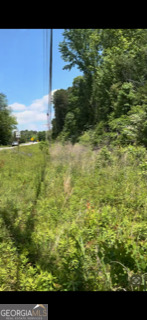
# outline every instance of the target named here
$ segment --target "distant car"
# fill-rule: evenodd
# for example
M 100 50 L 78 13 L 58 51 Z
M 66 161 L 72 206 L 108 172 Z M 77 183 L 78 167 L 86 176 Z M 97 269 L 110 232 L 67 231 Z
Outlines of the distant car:
M 12 146 L 18 146 L 18 141 L 13 141 L 12 144 Z

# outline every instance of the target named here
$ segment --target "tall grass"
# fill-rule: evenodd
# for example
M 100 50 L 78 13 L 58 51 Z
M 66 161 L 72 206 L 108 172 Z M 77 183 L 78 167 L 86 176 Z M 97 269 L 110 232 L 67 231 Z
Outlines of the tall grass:
M 1 188 L 1 243 L 2 253 L 0 262 L 2 273 L 0 277 L 0 290 L 59 290 L 100 290 L 104 291 L 111 290 L 138 290 L 138 287 L 132 287 L 130 280 L 131 276 L 135 274 L 144 275 L 147 271 L 147 258 L 146 254 L 147 244 L 146 238 L 147 234 L 146 220 L 147 216 L 147 200 L 146 196 L 147 178 L 147 151 L 142 147 L 113 148 L 112 150 L 105 147 L 100 150 L 93 151 L 88 147 L 77 144 L 73 145 L 69 144 L 63 146 L 56 142 L 49 150 L 50 155 L 46 159 L 46 165 L 44 171 L 44 155 L 38 146 L 29 146 L 32 156 L 20 155 L 19 162 L 19 168 L 15 166 L 18 155 L 9 151 L 5 151 L 0 160 L 1 165 L 0 170 L 2 179 Z M 3 259 L 4 255 L 6 270 L 11 270 L 9 280 L 5 273 Z M 143 281 L 139 289 L 145 290 Z M 18 272 L 18 265 L 15 261 L 19 261 L 19 275 Z M 33 206 L 36 198 L 35 207 Z

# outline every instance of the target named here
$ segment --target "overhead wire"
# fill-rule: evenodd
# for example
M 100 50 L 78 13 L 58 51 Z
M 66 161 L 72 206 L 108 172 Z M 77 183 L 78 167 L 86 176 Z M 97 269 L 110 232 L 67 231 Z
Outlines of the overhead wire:
M 46 65 L 45 54 L 46 49 L 45 51 L 45 42 L 46 44 L 45 37 L 45 29 L 43 29 L 43 92 L 45 95 L 45 69 Z
M 50 130 L 51 132 L 51 123 L 52 107 L 52 57 L 53 41 L 53 31 L 54 30 L 50 29 L 50 49 L 49 66 L 49 85 L 48 102 L 48 110 L 47 114 L 48 120 L 48 125 L 49 137 L 51 140 Z
M 48 71 L 49 67 L 49 31 L 50 30 L 46 29 L 46 79 L 45 77 L 46 81 L 46 91 L 48 92 L 49 79 L 49 75 Z

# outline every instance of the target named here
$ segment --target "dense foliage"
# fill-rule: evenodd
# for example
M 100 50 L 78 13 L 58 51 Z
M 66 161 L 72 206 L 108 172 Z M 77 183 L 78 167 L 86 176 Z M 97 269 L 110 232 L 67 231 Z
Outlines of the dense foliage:
M 11 114 L 11 110 L 8 108 L 8 104 L 5 95 L 1 93 L 0 96 L 0 145 L 6 145 L 10 143 L 11 141 L 12 134 L 12 130 L 16 128 L 17 121 L 16 120 Z
M 143 277 L 139 290 L 145 290 L 144 276 L 147 272 L 147 230 L 146 225 L 147 203 L 146 193 L 147 179 L 147 153 L 145 147 L 114 147 L 113 151 L 109 148 L 105 147 L 100 150 L 92 151 L 89 147 L 85 147 L 79 144 L 63 146 L 57 143 L 50 148 L 50 155 L 46 143 L 42 142 L 38 145 L 21 147 L 19 153 L 15 150 L 0 151 L 0 226 L 1 230 L 0 241 L 0 290 L 5 291 L 22 290 L 27 291 L 40 290 L 44 291 L 91 290 L 137 290 L 139 288 L 131 285 L 130 279 L 132 275 L 139 274 Z
M 122 145 L 134 144 L 147 146 L 147 49 L 147 29 L 141 29 L 65 29 L 63 34 L 64 38 L 63 42 L 59 45 L 63 60 L 67 63 L 64 68 L 69 70 L 75 65 L 83 72 L 83 76 L 79 76 L 73 80 L 73 86 L 64 91 L 64 100 L 63 97 L 63 90 L 56 91 L 54 96 L 55 118 L 53 121 L 53 137 L 58 137 L 62 140 L 70 140 L 75 143 L 86 132 L 94 137 L 91 141 L 93 145 L 108 144 L 112 142 L 115 144 L 124 144 Z

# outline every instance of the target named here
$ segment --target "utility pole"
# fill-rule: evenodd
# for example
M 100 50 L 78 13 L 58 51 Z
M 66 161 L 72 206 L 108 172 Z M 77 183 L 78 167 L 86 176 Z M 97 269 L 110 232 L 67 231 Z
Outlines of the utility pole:
M 51 128 L 51 111 L 52 97 L 52 93 L 51 95 L 52 91 L 52 56 L 53 40 L 53 31 L 51 28 L 50 33 L 50 53 L 49 74 L 49 86 L 48 103 L 47 119 L 48 129 L 48 139 L 51 140 L 50 132 Z

